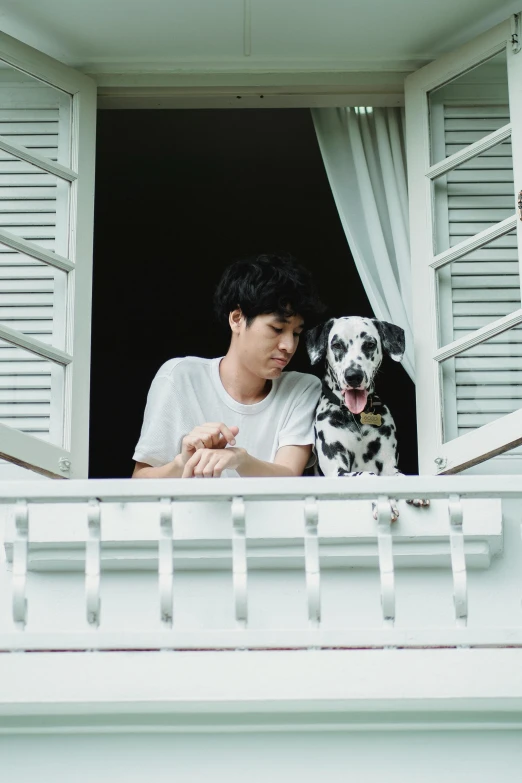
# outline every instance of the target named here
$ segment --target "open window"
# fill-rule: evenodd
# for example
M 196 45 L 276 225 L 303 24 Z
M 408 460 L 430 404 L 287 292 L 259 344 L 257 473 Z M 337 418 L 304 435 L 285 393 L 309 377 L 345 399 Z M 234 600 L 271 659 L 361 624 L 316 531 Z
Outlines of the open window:
M 92 255 L 96 89 L 93 80 L 4 34 L 0 34 L 0 458 L 50 476 L 87 478 Z
M 417 395 L 420 472 L 455 473 L 515 448 L 522 443 L 522 318 L 520 279 L 522 224 L 517 213 L 516 194 L 522 187 L 522 58 L 518 15 L 457 50 L 424 67 L 406 80 L 407 150 L 408 154 Z

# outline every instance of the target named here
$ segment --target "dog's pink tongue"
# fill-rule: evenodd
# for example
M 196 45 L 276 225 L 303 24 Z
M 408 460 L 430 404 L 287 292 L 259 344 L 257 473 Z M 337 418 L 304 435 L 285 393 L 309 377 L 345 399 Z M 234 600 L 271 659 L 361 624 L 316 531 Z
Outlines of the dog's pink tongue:
M 353 389 L 346 389 L 343 393 L 345 403 L 350 412 L 354 414 L 360 414 L 364 409 L 366 405 L 368 394 L 367 390 Z

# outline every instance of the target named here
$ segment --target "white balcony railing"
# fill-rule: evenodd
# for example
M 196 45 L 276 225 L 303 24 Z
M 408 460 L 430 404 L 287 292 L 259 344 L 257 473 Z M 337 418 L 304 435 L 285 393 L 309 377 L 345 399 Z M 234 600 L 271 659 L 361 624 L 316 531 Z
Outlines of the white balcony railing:
M 5 523 L 6 564 L 1 575 L 0 612 L 0 650 L 160 650 L 511 646 L 522 645 L 521 587 L 522 547 L 520 532 L 522 489 L 512 477 L 469 477 L 459 476 L 349 479 L 252 479 L 207 481 L 130 480 L 50 482 L 12 482 L 0 487 Z M 417 497 L 430 498 L 429 509 L 413 508 L 404 501 Z M 391 523 L 390 498 L 398 499 L 399 521 Z

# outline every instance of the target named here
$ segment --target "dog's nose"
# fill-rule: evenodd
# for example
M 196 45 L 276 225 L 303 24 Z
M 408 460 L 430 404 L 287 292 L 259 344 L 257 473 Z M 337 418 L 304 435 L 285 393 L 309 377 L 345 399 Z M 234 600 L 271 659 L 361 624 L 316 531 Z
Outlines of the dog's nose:
M 345 373 L 345 379 L 347 386 L 351 387 L 356 388 L 360 386 L 363 380 L 363 374 L 362 370 L 350 368 Z

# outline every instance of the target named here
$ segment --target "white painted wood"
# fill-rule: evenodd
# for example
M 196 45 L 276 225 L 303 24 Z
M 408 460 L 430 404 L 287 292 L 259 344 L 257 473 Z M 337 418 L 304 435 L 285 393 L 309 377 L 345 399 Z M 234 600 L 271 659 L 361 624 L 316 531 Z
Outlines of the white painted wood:
M 82 781 L 124 778 L 138 782 L 150 768 L 158 779 L 196 780 L 204 776 L 201 754 L 211 759 L 213 778 L 239 781 L 247 765 L 255 779 L 288 780 L 288 768 L 310 783 L 320 773 L 340 783 L 346 773 L 371 783 L 381 780 L 384 751 L 388 778 L 400 780 L 409 769 L 421 770 L 423 780 L 452 779 L 451 756 L 467 753 L 463 780 L 480 780 L 508 766 L 516 768 L 522 706 L 520 603 L 520 488 L 515 480 L 492 476 L 481 479 L 458 476 L 373 480 L 366 500 L 357 500 L 357 481 L 302 479 L 274 481 L 236 479 L 205 488 L 180 480 L 182 492 L 175 494 L 176 481 L 60 482 L 66 495 L 56 503 L 38 504 L 35 482 L 28 503 L 27 629 L 16 629 L 11 618 L 11 572 L 0 560 L 0 649 L 34 648 L 34 652 L 0 654 L 0 749 L 3 773 L 26 783 L 37 774 L 67 783 L 71 765 L 55 763 L 73 754 L 85 759 L 74 775 Z M 382 627 L 376 521 L 371 512 L 371 499 L 428 489 L 447 492 L 425 510 L 399 505 L 400 519 L 387 527 L 394 542 L 396 627 Z M 462 566 L 461 544 L 495 528 L 498 547 L 495 559 L 481 568 L 467 567 L 468 627 L 455 627 L 448 495 L 462 495 L 462 531 L 458 512 L 453 521 Z M 85 614 L 85 548 L 89 502 L 103 487 L 115 502 L 95 501 L 102 536 L 100 565 L 103 611 L 99 628 L 90 627 Z M 237 628 L 234 609 L 231 502 L 242 493 L 247 538 L 249 629 Z M 174 592 L 175 625 L 164 629 L 158 612 L 160 520 L 167 507 L 173 510 Z M 76 539 L 83 561 L 77 571 L 32 571 L 31 558 L 36 541 Z M 310 627 L 303 524 L 306 510 L 314 528 L 316 516 L 321 584 L 321 628 Z M 330 546 L 339 547 L 344 534 L 357 550 L 374 543 L 374 556 L 365 566 L 333 565 Z M 399 551 L 432 545 L 434 532 L 447 547 L 437 566 L 419 557 L 415 568 L 400 568 Z M 140 570 L 136 560 L 120 568 L 129 554 L 129 542 L 149 540 L 152 570 Z M 176 555 L 187 541 L 203 554 L 197 567 L 179 568 Z M 109 569 L 103 559 L 106 545 L 121 534 L 122 545 Z M 466 492 L 492 493 L 480 496 L 470 517 Z M 218 569 L 212 569 L 209 552 L 228 558 Z M 48 498 L 55 482 L 42 482 L 42 494 Z M 264 547 L 265 564 L 256 563 L 257 546 Z M 32 486 L 22 481 L 18 488 L 22 500 Z M 496 495 L 507 492 L 501 513 Z M 517 738 L 512 748 L 504 743 L 511 732 Z M 300 548 L 288 558 L 288 543 Z M 66 502 L 74 489 L 79 503 Z
M 500 413 L 463 412 L 454 402 L 463 369 L 488 369 L 488 359 L 474 358 L 481 343 L 502 330 L 504 320 L 513 325 L 520 323 L 520 278 L 475 276 L 458 279 L 444 271 L 449 263 L 465 257 L 469 251 L 479 252 L 487 242 L 500 237 L 503 246 L 508 240 L 507 232 L 520 225 L 516 215 L 510 216 L 494 206 L 470 205 L 469 211 L 448 203 L 447 218 L 437 210 L 437 192 L 431 189 L 430 180 L 438 176 L 441 184 L 462 187 L 471 183 L 486 179 L 488 184 L 503 181 L 511 176 L 509 156 L 497 154 L 480 160 L 480 169 L 468 170 L 479 152 L 492 151 L 497 142 L 509 138 L 509 123 L 499 127 L 488 115 L 473 132 L 461 130 L 463 117 L 445 128 L 446 150 L 444 155 L 430 153 L 430 123 L 437 122 L 437 115 L 428 113 L 428 94 L 466 71 L 480 79 L 480 71 L 469 70 L 505 49 L 507 57 L 511 124 L 515 129 L 514 116 L 522 112 L 522 98 L 514 85 L 521 83 L 522 63 L 510 46 L 510 27 L 508 21 L 452 53 L 441 58 L 408 78 L 406 82 L 406 108 L 411 207 L 410 211 L 416 351 L 418 367 L 417 403 L 420 467 L 422 473 L 449 469 L 453 472 L 464 469 L 512 448 L 522 441 L 522 430 L 514 429 L 522 420 L 513 412 L 492 422 Z M 486 93 L 477 101 L 477 85 L 468 87 L 462 79 L 448 105 L 472 103 L 490 105 Z M 501 347 L 496 355 L 497 342 L 488 344 L 484 357 L 490 356 L 490 369 L 500 371 L 504 361 Z M 442 304 L 448 298 L 452 303 L 469 302 L 466 310 L 462 306 L 453 312 L 454 337 L 448 331 L 448 316 Z M 519 134 L 513 134 L 512 147 L 513 167 L 522 154 Z M 441 240 L 432 221 L 433 215 L 441 231 L 445 221 L 449 227 L 449 238 Z M 505 369 L 517 369 L 517 361 L 505 350 Z M 463 358 L 450 358 L 472 348 L 474 352 Z M 479 427 L 479 434 L 473 438 L 470 427 Z M 502 145 L 495 148 L 496 153 L 506 153 Z M 493 302 L 506 302 L 501 306 L 492 307 Z M 494 315 L 503 317 L 491 323 Z M 444 375 L 439 364 L 444 361 Z
M 467 335 L 449 344 L 434 353 L 434 357 L 435 361 L 441 362 L 451 357 L 453 357 L 475 346 L 478 346 L 486 340 L 503 333 L 522 323 L 522 308 L 504 317 L 489 323 L 485 326 L 478 329 L 470 335 Z
M 507 482 L 486 482 L 475 479 L 429 479 L 433 495 L 445 490 L 442 499 L 433 498 L 430 508 L 418 509 L 398 500 L 399 520 L 391 523 L 389 498 L 411 492 L 430 498 L 426 479 L 392 478 L 386 482 L 375 479 L 374 485 L 394 487 L 388 496 L 365 489 L 366 501 L 358 500 L 357 482 L 289 480 L 260 495 L 263 480 L 229 480 L 210 495 L 155 496 L 147 486 L 145 496 L 131 496 L 135 486 L 141 493 L 140 484 L 163 483 L 163 492 L 171 482 L 105 481 L 63 483 L 64 497 L 56 503 L 38 503 L 38 498 L 49 498 L 50 482 L 27 493 L 28 485 L 19 485 L 30 519 L 27 560 L 28 625 L 23 635 L 14 635 L 8 621 L 1 620 L 9 593 L 9 572 L 2 577 L 7 588 L 0 596 L 0 649 L 34 649 L 157 649 L 268 648 L 405 646 L 445 644 L 500 644 L 517 639 L 511 623 L 502 622 L 492 628 L 462 558 L 468 559 L 469 574 L 490 573 L 499 602 L 497 576 L 504 573 L 504 565 L 493 566 L 493 558 L 502 558 L 503 528 L 500 502 L 494 498 L 501 493 Z M 470 605 L 475 621 L 468 629 L 452 625 L 450 584 L 452 571 L 459 622 L 467 613 L 465 597 L 467 581 L 471 582 Z M 6 529 L 7 563 L 16 556 L 17 501 L 12 501 Z M 61 583 L 69 585 L 66 604 L 45 600 L 45 590 Z M 419 585 L 412 591 L 403 585 L 423 579 L 423 615 L 417 612 Z M 104 588 L 104 615 L 98 629 L 100 574 Z M 465 493 L 493 491 L 487 500 L 470 500 Z M 84 484 L 88 494 L 67 497 L 77 484 Z M 129 493 L 125 502 L 111 498 L 111 489 Z M 367 598 L 357 589 L 353 603 L 351 585 L 366 584 Z M 357 620 L 346 618 L 346 600 L 357 616 Z M 373 517 L 371 498 L 377 497 L 377 520 Z M 168 611 L 177 617 L 174 625 L 165 622 Z M 520 535 L 519 520 L 509 540 Z M 240 497 L 232 491 L 240 486 L 246 490 Z M 95 491 L 103 487 L 109 491 L 105 498 Z M 448 487 L 452 512 L 448 525 Z M 84 590 L 87 595 L 87 622 L 84 611 Z M 314 540 L 312 548 L 305 541 L 310 534 Z M 176 575 L 172 602 L 173 564 Z M 502 577 L 507 590 L 512 583 Z M 317 496 L 308 494 L 313 485 Z M 158 600 L 164 611 L 157 613 Z
M 467 577 L 463 528 L 463 508 L 459 495 L 451 495 L 448 504 L 450 531 L 451 560 L 453 577 L 453 595 L 457 627 L 466 627 L 468 616 Z
M 26 146 L 22 146 L 22 144 L 32 142 L 33 146 L 38 141 L 32 136 L 19 138 L 19 144 L 15 144 L 0 134 L 0 149 L 19 159 L 23 160 L 31 164 L 44 171 L 71 182 L 77 178 L 77 173 L 66 167 L 45 158 L 40 155 L 32 154 Z
M 55 268 L 68 272 L 74 270 L 74 263 L 67 258 L 55 253 L 47 252 L 41 247 L 34 242 L 29 241 L 5 230 L 0 229 L 0 240 L 3 244 L 32 258 L 38 259 Z
M 248 573 L 246 527 L 246 511 L 243 497 L 237 496 L 232 499 L 230 512 L 232 521 L 232 553 L 233 565 L 232 569 L 236 625 L 240 629 L 246 629 L 248 620 Z
M 173 547 L 173 518 L 174 506 L 170 498 L 162 498 L 161 503 L 160 520 L 160 532 L 158 546 L 158 571 L 160 602 L 160 613 L 161 621 L 165 628 L 172 628 L 173 622 L 173 558 L 174 554 Z
M 50 381 L 49 406 L 44 416 L 32 421 L 24 417 L 22 408 L 16 407 L 16 416 L 0 418 L 0 422 L 16 426 L 25 437 L 31 432 L 43 441 L 36 449 L 33 436 L 25 441 L 10 435 L 2 444 L 2 457 L 47 475 L 66 476 L 86 476 L 88 452 L 88 409 L 92 259 L 92 240 L 96 90 L 91 79 L 2 33 L 0 37 L 0 59 L 20 70 L 3 69 L 0 84 L 0 120 L 3 133 L 0 139 L 0 175 L 2 190 L 0 196 L 0 238 L 5 253 L 9 248 L 17 260 L 11 276 L 33 280 L 50 266 L 52 287 L 52 308 L 46 312 L 47 324 L 34 322 L 21 310 L 20 319 L 10 318 L 0 326 L 0 336 L 10 344 L 33 351 L 49 360 L 45 368 Z M 35 107 L 42 106 L 44 112 L 59 106 L 55 136 L 49 135 L 42 121 L 52 119 Z M 27 359 L 16 354 L 17 349 L 2 347 L 1 358 L 16 372 L 16 363 Z M 53 200 L 54 210 L 31 212 L 27 205 L 41 196 Z M 11 202 L 22 185 L 23 210 L 1 208 L 6 195 Z M 29 304 L 35 284 L 31 283 L 31 289 L 20 303 L 20 309 Z M 21 71 L 43 81 L 31 83 L 26 77 L 16 79 Z M 24 258 L 36 259 L 29 268 L 19 263 Z M 25 280 L 16 280 L 21 293 Z M 37 97 L 39 82 L 45 95 Z M 41 188 L 47 181 L 55 190 Z M 9 444 L 15 444 L 17 449 L 11 453 Z M 8 284 L 2 290 L 15 292 Z M 28 108 L 34 115 L 29 120 Z M 27 361 L 25 372 L 31 369 Z
M 381 604 L 383 619 L 383 627 L 392 628 L 395 622 L 395 582 L 392 533 L 391 528 L 392 520 L 390 498 L 381 494 L 376 502 L 376 509 L 378 530 L 377 535 L 381 592 Z
M 481 154 L 511 137 L 512 130 L 512 126 L 508 123 L 492 133 L 482 137 L 474 143 L 468 145 L 430 167 L 426 173 L 431 180 L 450 172 L 458 166 L 462 168 L 462 164 Z M 495 160 L 491 165 L 497 167 L 499 166 Z
M 313 497 L 307 497 L 304 502 L 304 548 L 309 626 L 313 628 L 319 628 L 321 620 L 321 591 L 320 558 L 318 532 L 319 510 L 317 499 Z
M 69 452 L 42 439 L 15 429 L 0 422 L 0 436 L 1 440 L 0 457 L 24 469 L 38 473 L 44 476 L 57 478 L 62 469 L 61 477 L 66 478 L 68 471 L 65 460 L 68 460 Z
M 203 732 L 217 728 L 219 719 L 227 730 L 244 724 L 247 730 L 261 729 L 269 711 L 275 726 L 308 726 L 311 731 L 347 729 L 356 732 L 380 724 L 389 732 L 408 723 L 420 731 L 438 723 L 457 727 L 489 725 L 521 727 L 522 686 L 520 678 L 521 650 L 387 650 L 383 651 L 333 651 L 275 652 L 183 653 L 171 657 L 156 653 L 71 656 L 64 668 L 64 657 L 47 652 L 37 656 L 41 675 L 30 663 L 32 656 L 2 656 L 6 682 L 0 695 L 1 733 L 15 733 L 16 722 L 9 729 L 8 714 L 37 718 L 43 709 L 49 717 L 49 727 L 29 720 L 18 729 L 46 734 L 61 725 L 68 735 L 84 730 L 104 713 L 107 718 L 99 723 L 105 732 L 112 723 L 116 731 L 132 731 L 150 721 L 155 728 L 173 732 L 189 728 L 196 701 L 200 703 L 199 721 Z M 491 714 L 485 721 L 478 708 L 489 702 Z
M 86 615 L 88 624 L 97 628 L 100 623 L 101 602 L 100 597 L 100 573 L 101 537 L 101 513 L 99 500 L 93 499 L 88 503 L 87 519 L 88 529 L 85 548 L 85 581 L 86 603 Z
M 441 456 L 445 461 L 444 465 L 439 472 L 443 474 L 459 473 L 464 467 L 471 467 L 511 449 L 522 445 L 522 407 L 500 418 L 495 416 L 493 420 L 476 429 L 470 431 L 456 439 L 445 444 L 440 449 Z M 473 421 L 477 420 L 475 415 Z
M 20 347 L 38 356 L 41 356 L 64 365 L 69 365 L 72 361 L 72 356 L 37 339 L 21 332 L 4 325 L 0 325 L 0 339 L 7 341 L 12 344 Z
M 493 475 L 489 477 L 476 478 L 468 476 L 449 477 L 417 476 L 368 477 L 363 481 L 349 482 L 342 478 L 323 478 L 319 481 L 313 477 L 283 478 L 267 483 L 265 478 L 222 479 L 218 482 L 194 481 L 190 479 L 108 479 L 76 480 L 63 483 L 25 481 L 23 485 L 13 485 L 9 482 L 0 482 L 0 507 L 18 499 L 22 496 L 32 502 L 46 504 L 62 504 L 87 502 L 90 498 L 95 497 L 104 502 L 127 503 L 144 503 L 158 500 L 168 496 L 180 501 L 204 502 L 210 500 L 230 501 L 230 498 L 240 494 L 245 501 L 280 500 L 294 500 L 312 495 L 324 500 L 371 500 L 379 495 L 408 499 L 425 496 L 437 499 L 445 498 L 457 492 L 463 498 L 514 497 L 521 490 L 509 477 Z M 277 524 L 266 518 L 264 530 L 277 528 Z M 302 516 L 300 516 L 298 536 L 302 538 Z
M 480 250 L 485 245 L 500 237 L 505 235 L 517 226 L 517 215 L 512 215 L 499 223 L 487 228 L 475 235 L 470 239 L 464 240 L 437 255 L 430 261 L 430 265 L 433 269 L 437 269 L 447 264 L 455 261 L 475 250 Z

